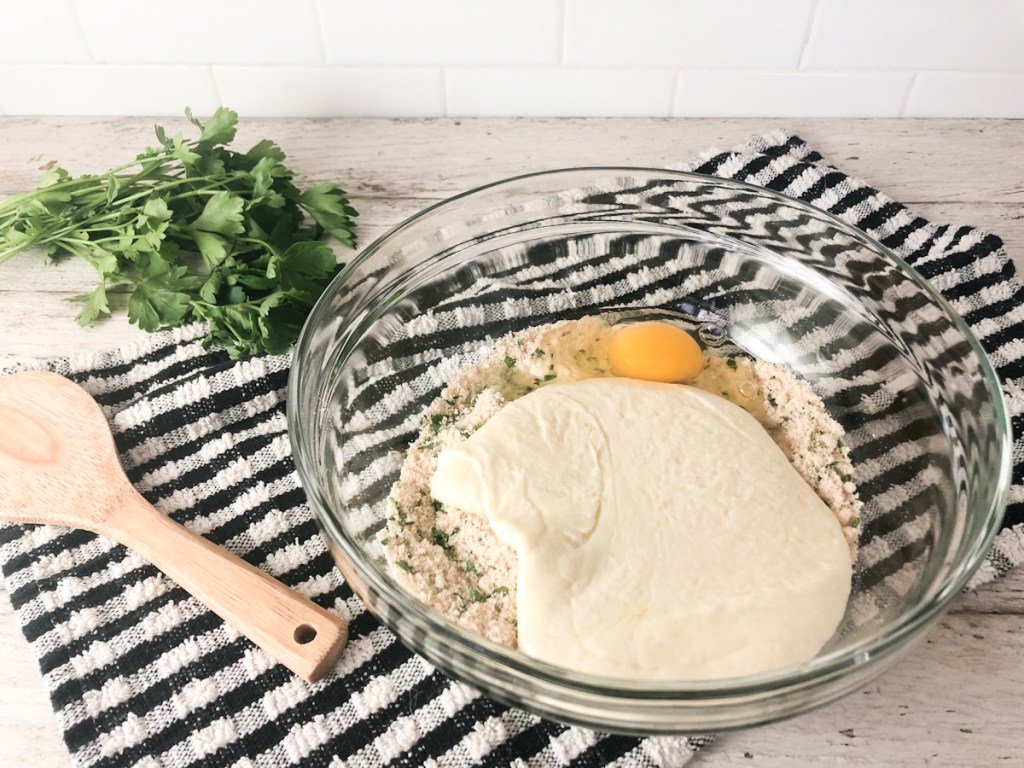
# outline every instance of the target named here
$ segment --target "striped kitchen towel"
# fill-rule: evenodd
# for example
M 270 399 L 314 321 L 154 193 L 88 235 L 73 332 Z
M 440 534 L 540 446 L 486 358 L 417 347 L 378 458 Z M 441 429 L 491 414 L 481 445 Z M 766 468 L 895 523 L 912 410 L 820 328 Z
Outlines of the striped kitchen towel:
M 281 668 L 137 556 L 99 536 L 50 526 L 0 526 L 0 565 L 21 626 L 37 658 L 70 754 L 77 766 L 469 766 L 680 766 L 708 741 L 700 738 L 629 738 L 560 725 L 492 702 L 467 686 L 449 680 L 406 649 L 369 615 L 338 574 L 313 522 L 291 460 L 283 411 L 289 357 L 268 357 L 233 363 L 220 349 L 203 350 L 201 326 L 155 335 L 143 344 L 100 355 L 63 358 L 40 365 L 75 380 L 96 397 L 110 421 L 128 475 L 139 490 L 161 510 L 270 573 L 350 621 L 350 643 L 335 671 L 312 685 Z M 774 132 L 733 151 L 710 153 L 679 168 L 752 182 L 806 200 L 866 230 L 910 261 L 944 293 L 980 336 L 1001 375 L 1015 430 L 1019 432 L 1024 395 L 1024 297 L 999 238 L 970 228 L 931 224 L 873 189 L 831 167 L 799 137 Z M 994 578 L 1024 560 L 1024 442 L 1017 440 L 1011 504 L 1001 533 L 975 584 Z

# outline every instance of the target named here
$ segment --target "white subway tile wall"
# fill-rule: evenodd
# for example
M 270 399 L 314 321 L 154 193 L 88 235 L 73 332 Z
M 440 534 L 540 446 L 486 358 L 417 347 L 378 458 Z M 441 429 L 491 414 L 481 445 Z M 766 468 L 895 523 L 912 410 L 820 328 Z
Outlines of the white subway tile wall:
M 796 69 L 811 20 L 812 0 L 725 0 L 713 1 L 645 0 L 630 3 L 619 0 L 565 0 L 565 63 L 570 66 L 684 69 Z
M 83 32 L 96 61 L 103 63 L 190 64 L 260 64 L 269 65 L 318 63 L 325 61 L 313 0 L 174 0 L 170 2 L 151 0 L 74 0 Z
M 607 116 L 610 104 L 616 105 L 613 114 L 617 116 L 645 116 L 670 114 L 674 73 L 667 71 L 613 69 L 601 70 L 559 69 L 535 69 L 452 69 L 445 72 L 448 115 L 464 116 Z
M 79 24 L 71 0 L 34 0 L 30 2 L 19 2 L 15 0 L 0 0 L 2 12 L 2 26 L 6 32 L 3 43 L 0 47 L 0 62 L 25 63 L 63 63 L 72 62 L 86 63 L 94 61 Z
M 447 66 L 491 66 L 495 65 L 550 66 L 559 64 L 562 48 L 561 3 L 556 0 L 318 0 L 320 27 L 327 47 L 327 62 L 352 65 Z
M 149 115 L 180 114 L 187 104 L 199 115 L 211 113 L 220 103 L 208 68 L 201 66 L 170 66 L 164 67 L 78 64 L 74 65 L 0 65 L 0 87 L 3 93 L 2 107 L 7 114 L 31 115 Z
M 803 62 L 808 69 L 851 70 L 907 70 L 1024 71 L 1024 4 L 1016 0 L 823 0 L 818 6 Z
M 341 68 L 333 66 L 315 67 L 221 67 L 214 67 L 214 75 L 222 102 L 244 115 L 257 116 L 299 115 L 307 117 L 358 116 L 381 117 L 416 117 L 445 115 L 445 105 L 441 70 L 436 68 Z
M 780 117 L 798 117 L 806 115 L 808 102 L 815 105 L 815 116 L 830 117 L 856 117 L 868 114 L 879 117 L 899 117 L 912 85 L 913 75 L 906 73 L 735 72 L 719 71 L 715 72 L 688 72 L 680 73 L 673 115 L 689 117 L 713 115 L 725 117 L 768 115 Z
M 223 104 L 252 116 L 663 116 L 1024 117 L 1024 0 L 545 0 L 174 0 L 0 0 L 5 42 L 0 49 L 0 114 L 177 115 L 187 104 L 202 115 Z
M 1009 74 L 1001 73 L 925 72 L 917 75 L 915 86 L 906 107 L 905 114 L 912 117 L 971 117 L 981 114 L 993 114 L 1009 118 L 1024 118 L 1024 73 Z M 1024 158 L 1021 158 L 1021 174 L 1024 175 Z

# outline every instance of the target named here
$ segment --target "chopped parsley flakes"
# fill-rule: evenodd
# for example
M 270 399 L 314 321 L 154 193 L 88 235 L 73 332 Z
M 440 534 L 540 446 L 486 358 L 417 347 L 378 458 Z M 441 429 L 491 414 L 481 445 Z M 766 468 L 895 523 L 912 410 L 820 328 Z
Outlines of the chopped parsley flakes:
M 472 602 L 482 602 L 486 601 L 488 596 L 477 589 L 474 586 L 470 585 L 469 590 L 469 596 Z

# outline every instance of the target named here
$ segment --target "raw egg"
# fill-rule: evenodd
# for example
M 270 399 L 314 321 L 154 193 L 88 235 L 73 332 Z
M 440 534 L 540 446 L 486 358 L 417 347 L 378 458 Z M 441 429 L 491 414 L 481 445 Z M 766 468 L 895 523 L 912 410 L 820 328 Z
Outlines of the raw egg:
M 609 355 L 612 372 L 618 376 L 658 382 L 675 383 L 688 381 L 696 377 L 702 370 L 704 363 L 702 352 L 698 344 L 688 333 L 677 327 L 664 322 L 647 321 L 627 325 L 615 331 L 610 340 Z

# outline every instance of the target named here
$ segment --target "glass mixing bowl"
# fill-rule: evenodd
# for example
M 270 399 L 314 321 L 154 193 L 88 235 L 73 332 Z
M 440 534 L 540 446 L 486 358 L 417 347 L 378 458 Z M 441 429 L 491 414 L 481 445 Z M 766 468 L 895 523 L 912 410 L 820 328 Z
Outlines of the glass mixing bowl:
M 443 671 L 501 701 L 565 722 L 626 734 L 699 733 L 766 722 L 810 709 L 861 687 L 905 651 L 945 609 L 982 561 L 1000 521 L 1010 480 L 1009 424 L 995 374 L 976 338 L 938 293 L 898 257 L 864 233 L 813 207 L 758 187 L 698 175 L 634 168 L 584 168 L 529 175 L 485 186 L 426 209 L 376 240 L 339 274 L 309 316 L 296 348 L 288 393 L 288 423 L 297 467 L 317 520 L 341 571 L 368 608 L 406 644 Z M 703 343 L 785 365 L 810 382 L 847 433 L 864 510 L 859 552 L 846 617 L 830 642 L 810 662 L 754 676 L 699 682 L 643 682 L 595 677 L 548 665 L 474 635 L 414 599 L 391 578 L 379 540 L 387 513 L 386 499 L 425 406 L 437 396 L 453 367 L 478 359 L 486 340 L 540 323 L 598 313 L 671 318 L 693 330 Z

